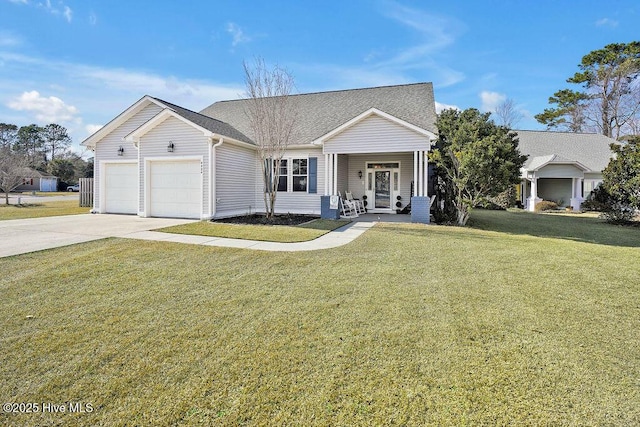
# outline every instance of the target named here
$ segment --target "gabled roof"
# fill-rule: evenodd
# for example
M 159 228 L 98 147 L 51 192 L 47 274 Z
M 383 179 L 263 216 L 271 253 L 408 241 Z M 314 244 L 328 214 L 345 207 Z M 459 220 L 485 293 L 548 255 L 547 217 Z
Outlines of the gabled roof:
M 309 144 L 368 110 L 375 108 L 410 124 L 435 134 L 436 130 L 435 126 L 436 116 L 432 83 L 418 83 L 402 85 L 292 95 L 291 98 L 297 111 L 298 117 L 294 131 L 296 139 L 292 144 Z M 230 124 L 251 139 L 253 135 L 245 109 L 246 99 L 216 102 L 200 112 L 204 115 L 216 118 Z
M 140 111 L 152 103 L 153 103 L 163 108 L 166 106 L 162 102 L 155 98 L 145 95 L 135 103 L 128 108 L 123 112 L 108 123 L 83 141 L 80 145 L 90 147 L 95 147 L 96 143 L 106 136 L 115 129 L 121 125 Z
M 168 107 L 182 117 L 195 124 L 215 134 L 226 136 L 239 141 L 253 144 L 253 142 L 245 135 L 227 123 L 184 108 L 174 104 L 156 98 L 155 99 Z
M 600 172 L 606 167 L 612 155 L 609 145 L 617 141 L 602 135 L 596 134 L 561 132 L 516 130 L 519 141 L 519 146 L 521 153 L 529 156 L 523 168 L 529 170 L 536 170 L 536 164 L 551 156 L 555 156 L 559 159 L 563 159 L 570 163 L 577 163 L 591 171 Z M 536 163 L 532 162 L 537 158 Z
M 313 141 L 314 144 L 320 144 L 325 142 L 329 139 L 341 133 L 367 118 L 373 116 L 377 116 L 390 121 L 426 137 L 430 140 L 435 140 L 436 136 L 435 134 L 382 111 L 381 111 L 376 108 L 371 108 L 355 117 L 324 135 Z
M 95 147 L 95 144 L 119 126 L 125 122 L 150 104 L 153 103 L 164 109 L 169 109 L 188 121 L 209 131 L 214 134 L 228 137 L 234 140 L 254 144 L 250 139 L 230 125 L 221 121 L 184 108 L 157 98 L 146 95 L 139 100 L 122 113 L 85 140 L 80 144 L 89 147 Z
M 530 160 L 526 168 L 529 171 L 536 171 L 548 165 L 553 164 L 568 164 L 573 165 L 584 171 L 588 171 L 590 169 L 580 163 L 580 162 L 563 157 L 556 154 L 550 154 L 552 155 L 534 157 L 529 159 Z
M 51 174 L 44 172 L 38 171 L 34 169 L 27 167 L 22 167 L 24 168 L 20 168 L 20 175 L 21 175 L 26 178 L 57 178 L 57 177 Z

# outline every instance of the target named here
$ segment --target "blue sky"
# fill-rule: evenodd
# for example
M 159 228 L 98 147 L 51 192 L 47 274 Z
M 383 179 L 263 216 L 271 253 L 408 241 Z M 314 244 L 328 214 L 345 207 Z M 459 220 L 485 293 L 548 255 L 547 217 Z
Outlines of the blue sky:
M 640 5 L 635 1 L 430 1 L 387 0 L 297 1 L 192 1 L 0 0 L 0 121 L 19 125 L 57 123 L 68 127 L 76 145 L 147 93 L 197 111 L 218 100 L 237 98 L 244 92 L 242 62 L 258 56 L 293 73 L 299 93 L 430 81 L 434 84 L 437 106 L 475 107 L 488 112 L 506 98 L 512 98 L 523 116 L 517 127 L 524 129 L 542 129 L 533 116 L 548 106 L 548 96 L 567 85 L 564 81 L 575 72 L 583 55 L 608 44 L 639 39 Z

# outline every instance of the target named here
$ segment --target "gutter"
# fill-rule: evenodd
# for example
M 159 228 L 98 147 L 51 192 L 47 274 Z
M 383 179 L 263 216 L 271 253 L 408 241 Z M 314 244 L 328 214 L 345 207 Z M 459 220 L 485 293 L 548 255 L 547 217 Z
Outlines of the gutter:
M 216 185 L 216 175 L 214 169 L 216 166 L 216 148 L 222 145 L 224 141 L 223 137 L 219 135 L 218 142 L 214 144 L 214 138 L 212 137 L 209 138 L 210 142 L 209 149 L 209 182 L 210 186 L 209 209 L 211 219 L 213 219 L 215 215 L 216 211 L 216 202 L 217 198 Z

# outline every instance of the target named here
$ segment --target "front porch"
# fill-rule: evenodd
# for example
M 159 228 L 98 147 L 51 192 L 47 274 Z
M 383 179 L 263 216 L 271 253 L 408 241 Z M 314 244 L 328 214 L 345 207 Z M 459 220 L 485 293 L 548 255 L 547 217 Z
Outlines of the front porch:
M 325 169 L 324 178 L 325 197 L 338 196 L 344 199 L 348 193 L 365 204 L 367 215 L 390 217 L 397 216 L 406 218 L 415 222 L 429 222 L 428 195 L 434 193 L 430 188 L 429 170 L 426 151 L 408 152 L 341 154 L 337 153 L 325 154 Z M 330 212 L 323 210 L 323 217 L 338 217 L 341 212 Z
M 570 207 L 574 210 L 579 211 L 583 200 L 585 173 L 590 170 L 578 162 L 554 154 L 547 156 L 534 157 L 528 166 L 523 172 L 523 178 L 520 189 L 520 200 L 527 211 L 535 211 L 536 204 L 544 200 L 552 201 L 563 207 Z

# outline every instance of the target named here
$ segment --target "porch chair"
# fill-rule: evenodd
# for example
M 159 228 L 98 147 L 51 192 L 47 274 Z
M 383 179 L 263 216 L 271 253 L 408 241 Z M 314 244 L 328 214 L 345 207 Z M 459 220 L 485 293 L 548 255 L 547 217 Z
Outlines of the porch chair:
M 340 192 L 338 192 L 342 213 L 340 216 L 342 218 L 346 218 L 350 219 L 359 217 L 358 211 L 354 202 L 347 200 L 343 198 Z
M 363 214 L 366 213 L 366 209 L 363 201 L 362 200 L 353 198 L 352 192 L 346 190 L 345 195 L 347 200 L 354 203 L 356 209 L 359 214 Z

